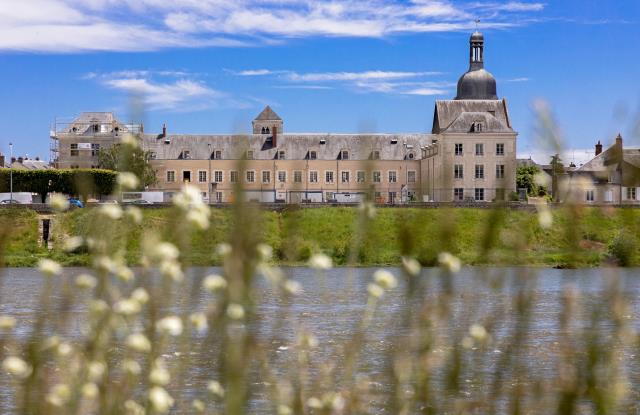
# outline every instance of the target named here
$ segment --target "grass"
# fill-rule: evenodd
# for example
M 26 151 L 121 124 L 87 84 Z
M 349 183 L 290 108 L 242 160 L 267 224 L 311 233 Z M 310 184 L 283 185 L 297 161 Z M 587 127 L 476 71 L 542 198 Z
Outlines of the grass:
M 367 225 L 357 252 L 351 252 L 358 215 L 356 208 L 335 208 L 293 209 L 279 212 L 263 211 L 260 229 L 247 229 L 258 233 L 262 239 L 274 249 L 274 263 L 293 265 L 305 263 L 312 254 L 321 251 L 330 256 L 335 264 L 361 266 L 399 264 L 402 255 L 414 256 L 424 265 L 435 265 L 439 252 L 448 251 L 458 256 L 467 265 L 518 265 L 572 267 L 590 267 L 611 263 L 608 248 L 621 231 L 626 230 L 635 235 L 640 218 L 640 210 L 631 209 L 561 208 L 553 210 L 554 225 L 546 230 L 539 226 L 536 212 L 521 210 L 497 210 L 466 208 L 420 209 L 394 208 L 377 209 L 375 216 Z M 69 235 L 88 236 L 99 226 L 95 210 L 84 209 L 58 215 L 55 221 L 54 249 L 50 252 L 38 245 L 38 214 L 28 210 L 9 209 L 0 211 L 0 220 L 8 227 L 4 260 L 7 266 L 23 267 L 34 266 L 40 257 L 49 256 L 65 265 L 88 265 L 91 257 L 85 252 L 66 253 L 61 248 L 62 240 Z M 155 233 L 181 247 L 183 236 L 169 232 L 177 216 L 172 208 L 143 210 L 143 223 L 137 226 L 124 221 L 107 230 L 126 247 L 124 257 L 127 263 L 136 264 L 140 257 L 141 245 L 145 235 Z M 227 240 L 233 225 L 232 210 L 212 209 L 211 228 L 205 231 L 197 231 L 190 236 L 189 249 L 183 252 L 185 262 L 192 265 L 219 265 L 220 261 L 213 253 L 218 244 Z M 638 251 L 634 247 L 628 266 L 638 264 Z M 488 236 L 488 226 L 493 234 Z

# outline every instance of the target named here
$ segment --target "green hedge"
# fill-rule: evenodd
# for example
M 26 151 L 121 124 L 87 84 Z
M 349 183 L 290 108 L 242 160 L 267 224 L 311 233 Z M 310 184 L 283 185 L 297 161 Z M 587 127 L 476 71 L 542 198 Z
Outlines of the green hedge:
M 44 202 L 49 192 L 57 192 L 79 196 L 85 200 L 91 195 L 110 195 L 115 187 L 117 173 L 109 170 L 95 169 L 68 169 L 36 170 L 0 169 L 0 192 L 10 192 L 10 173 L 13 172 L 13 192 L 30 192 L 39 194 Z

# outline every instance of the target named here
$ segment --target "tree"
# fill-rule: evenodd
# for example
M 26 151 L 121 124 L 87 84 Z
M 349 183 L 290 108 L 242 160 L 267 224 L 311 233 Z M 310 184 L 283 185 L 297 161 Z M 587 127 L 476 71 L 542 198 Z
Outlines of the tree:
M 543 196 L 547 194 L 547 189 L 543 186 L 538 185 L 535 181 L 535 175 L 542 171 L 535 165 L 531 165 L 529 166 L 518 166 L 516 173 L 516 184 L 518 189 L 525 188 L 527 189 L 527 195 L 535 197 L 539 196 Z
M 145 151 L 139 147 L 134 147 L 127 145 L 117 144 L 105 149 L 101 149 L 99 153 L 98 164 L 101 169 L 124 172 L 127 171 L 135 174 L 140 181 L 139 191 L 157 182 L 156 173 L 150 163 L 152 153 L 149 151 Z
M 559 194 L 558 179 L 560 175 L 564 174 L 564 167 L 560 158 L 559 154 L 555 154 L 551 159 L 552 177 L 552 197 L 554 202 L 559 202 Z

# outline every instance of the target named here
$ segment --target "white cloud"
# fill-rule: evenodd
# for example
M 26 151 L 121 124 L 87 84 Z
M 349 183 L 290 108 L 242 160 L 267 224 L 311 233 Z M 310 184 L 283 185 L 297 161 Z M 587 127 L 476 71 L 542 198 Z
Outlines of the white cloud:
M 312 82 L 335 81 L 361 81 L 380 80 L 403 79 L 431 75 L 438 75 L 438 72 L 404 72 L 382 71 L 366 71 L 364 72 L 337 72 L 315 73 L 310 73 L 300 74 L 292 72 L 287 76 L 289 80 L 297 82 Z
M 518 77 L 516 78 L 508 79 L 503 82 L 507 82 L 514 83 L 519 82 L 527 82 L 531 80 L 530 78 L 526 77 Z
M 28 0 L 18 1 L 2 0 L 0 4 L 0 50 L 68 53 L 91 51 L 147 51 L 160 49 L 214 46 L 245 46 L 249 44 L 271 44 L 280 42 L 284 39 L 314 36 L 367 37 L 377 38 L 404 33 L 460 31 L 473 29 L 473 18 L 480 17 L 483 28 L 504 28 L 525 23 L 513 18 L 514 13 L 534 13 L 543 10 L 544 4 L 513 1 L 494 2 L 485 5 L 475 4 L 472 16 L 465 5 L 446 0 L 333 0 L 329 2 L 312 0 Z

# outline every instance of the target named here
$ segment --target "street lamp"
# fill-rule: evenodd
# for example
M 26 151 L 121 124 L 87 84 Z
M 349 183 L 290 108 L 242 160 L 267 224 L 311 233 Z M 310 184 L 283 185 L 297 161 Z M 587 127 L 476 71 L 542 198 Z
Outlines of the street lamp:
M 14 203 L 13 202 L 13 167 L 14 169 L 13 162 L 13 145 L 10 141 L 9 145 L 10 149 L 10 160 L 11 164 L 10 173 L 10 204 Z

